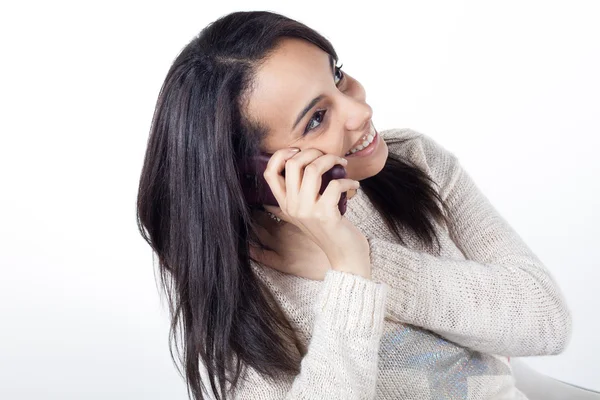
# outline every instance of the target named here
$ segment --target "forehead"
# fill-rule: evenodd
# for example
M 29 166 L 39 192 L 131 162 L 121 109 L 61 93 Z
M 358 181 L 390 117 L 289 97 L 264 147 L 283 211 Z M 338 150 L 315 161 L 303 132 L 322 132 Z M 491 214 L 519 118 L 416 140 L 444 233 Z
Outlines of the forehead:
M 248 103 L 248 112 L 255 119 L 264 123 L 273 131 L 282 131 L 289 132 L 298 113 L 312 99 L 323 92 L 332 82 L 331 62 L 329 54 L 312 44 L 299 39 L 285 38 L 268 59 L 258 69 Z

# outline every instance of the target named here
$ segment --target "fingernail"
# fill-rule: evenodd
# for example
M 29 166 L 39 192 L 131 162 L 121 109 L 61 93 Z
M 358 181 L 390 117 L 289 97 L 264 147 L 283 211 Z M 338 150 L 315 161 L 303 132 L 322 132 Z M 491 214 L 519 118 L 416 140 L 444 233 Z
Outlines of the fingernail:
M 339 158 L 339 161 L 345 165 L 347 165 L 348 161 L 347 159 L 343 158 Z
M 290 151 L 288 152 L 294 153 L 300 151 L 300 148 L 292 147 L 288 149 Z

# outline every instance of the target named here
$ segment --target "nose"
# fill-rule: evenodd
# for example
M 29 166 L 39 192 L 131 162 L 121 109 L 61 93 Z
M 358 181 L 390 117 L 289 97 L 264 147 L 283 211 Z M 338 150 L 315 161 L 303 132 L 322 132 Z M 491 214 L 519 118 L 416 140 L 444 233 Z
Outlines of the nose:
M 345 128 L 350 131 L 361 131 L 366 129 L 366 125 L 370 122 L 373 112 L 372 108 L 364 100 L 364 98 L 355 98 L 350 96 L 346 96 L 346 101 L 344 105 L 346 112 Z

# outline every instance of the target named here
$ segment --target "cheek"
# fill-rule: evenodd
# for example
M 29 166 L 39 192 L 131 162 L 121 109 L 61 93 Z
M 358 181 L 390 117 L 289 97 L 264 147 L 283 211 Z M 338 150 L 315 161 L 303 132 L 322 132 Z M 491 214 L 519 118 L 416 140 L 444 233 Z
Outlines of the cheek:
M 348 91 L 353 97 L 363 99 L 365 98 L 365 90 L 363 86 L 357 80 L 353 79 L 349 83 L 348 87 Z

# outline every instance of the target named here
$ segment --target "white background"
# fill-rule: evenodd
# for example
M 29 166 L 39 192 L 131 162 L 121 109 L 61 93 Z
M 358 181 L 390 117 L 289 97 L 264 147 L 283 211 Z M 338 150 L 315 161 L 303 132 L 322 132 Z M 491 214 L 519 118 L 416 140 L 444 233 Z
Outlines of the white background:
M 0 11 L 1 70 L 0 217 L 0 297 L 0 399 L 186 399 L 185 387 L 170 359 L 167 342 L 168 314 L 155 285 L 151 251 L 137 231 L 135 212 L 137 186 L 155 100 L 169 66 L 183 46 L 207 24 L 222 15 L 237 10 L 273 10 L 299 20 L 320 31 L 334 44 L 346 71 L 365 85 L 377 130 L 407 127 L 425 133 L 456 154 L 486 195 L 548 267 L 561 286 L 574 315 L 574 330 L 569 348 L 559 356 L 526 359 L 537 370 L 570 383 L 600 390 L 599 300 L 600 148 L 600 9 L 597 1 L 449 1 L 339 2 L 219 1 L 3 2 Z

